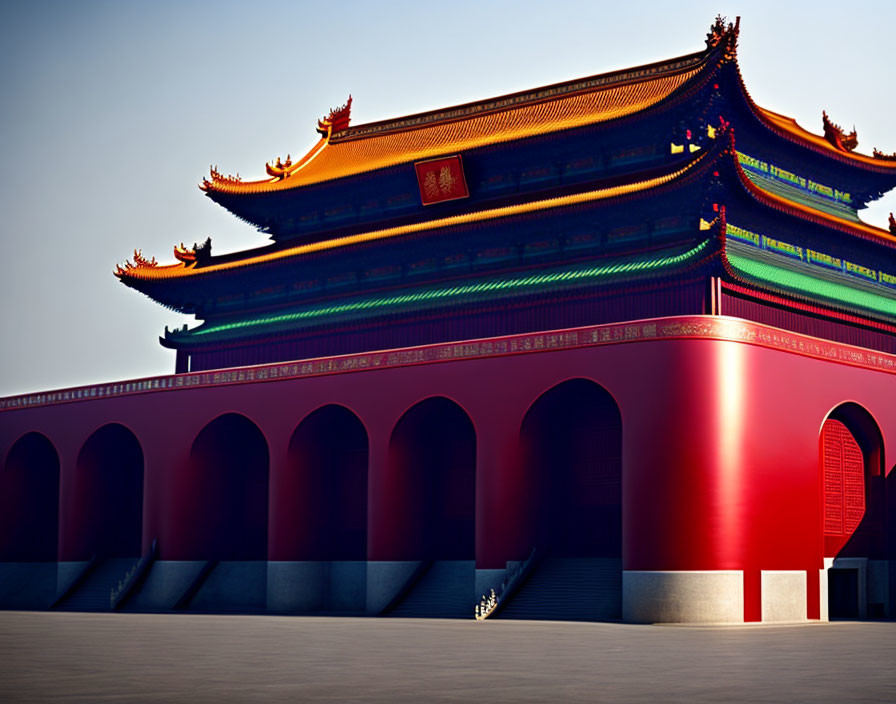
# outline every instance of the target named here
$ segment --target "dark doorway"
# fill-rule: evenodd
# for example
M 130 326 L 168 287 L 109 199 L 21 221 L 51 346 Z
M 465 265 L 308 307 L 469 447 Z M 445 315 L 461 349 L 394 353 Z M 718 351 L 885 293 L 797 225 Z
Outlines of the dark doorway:
M 621 416 L 616 403 L 607 391 L 593 382 L 582 379 L 573 379 L 550 389 L 533 404 L 524 418 L 521 429 L 521 447 L 525 474 L 530 487 L 529 498 L 533 542 L 556 556 L 621 558 Z
M 187 559 L 252 560 L 267 560 L 268 473 L 269 459 L 268 446 L 259 428 L 243 415 L 231 413 L 217 418 L 204 427 L 193 443 L 190 458 L 191 503 L 186 523 L 193 532 L 193 554 Z
M 9 451 L 0 476 L 0 561 L 17 562 L 55 561 L 57 557 L 59 486 L 59 457 L 53 445 L 44 435 L 33 432 L 20 437 Z
M 398 507 L 402 542 L 406 556 L 402 559 L 472 560 L 475 556 L 476 434 L 470 418 L 457 404 L 443 397 L 435 397 L 422 401 L 410 409 L 398 420 L 390 440 L 390 471 L 402 489 L 403 499 Z
M 859 570 L 846 568 L 830 568 L 828 572 L 828 598 L 829 618 L 850 618 L 854 619 L 859 617 Z
M 367 551 L 367 490 L 368 438 L 364 426 L 355 414 L 342 406 L 330 405 L 319 409 L 304 419 L 295 430 L 289 446 L 288 469 L 290 475 L 284 484 L 287 493 L 274 499 L 288 502 L 292 509 L 291 532 L 295 533 L 289 560 L 365 560 Z
M 143 452 L 135 435 L 122 424 L 109 424 L 98 429 L 87 439 L 78 455 L 71 509 L 73 521 L 69 523 L 73 558 L 85 560 L 93 556 L 104 558 L 140 556 L 141 551 L 143 494 Z

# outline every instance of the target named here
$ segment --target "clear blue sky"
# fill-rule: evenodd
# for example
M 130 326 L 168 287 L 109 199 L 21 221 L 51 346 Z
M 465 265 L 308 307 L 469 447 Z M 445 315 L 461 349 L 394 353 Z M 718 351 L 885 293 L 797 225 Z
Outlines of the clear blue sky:
M 212 237 L 216 253 L 264 244 L 265 238 L 204 197 L 196 186 L 212 164 L 250 178 L 263 176 L 265 162 L 279 156 L 301 154 L 316 141 L 315 120 L 353 93 L 353 124 L 407 114 L 699 51 L 715 14 L 742 15 L 740 63 L 750 93 L 761 105 L 792 116 L 809 129 L 820 132 L 822 108 L 845 127 L 857 126 L 860 151 L 896 151 L 896 61 L 892 43 L 896 2 L 566 2 L 253 2 L 29 2 L 4 5 L 0 19 L 0 268 L 2 351 L 0 396 L 174 371 L 173 353 L 157 344 L 164 326 L 191 322 L 118 283 L 111 271 L 137 247 L 164 262 L 172 260 L 172 245 Z M 885 227 L 887 211 L 896 210 L 896 196 L 890 195 L 863 214 L 868 222 Z

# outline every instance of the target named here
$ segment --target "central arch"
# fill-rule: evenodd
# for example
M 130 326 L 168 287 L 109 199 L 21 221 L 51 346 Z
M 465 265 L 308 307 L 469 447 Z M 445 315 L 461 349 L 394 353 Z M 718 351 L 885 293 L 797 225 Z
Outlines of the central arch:
M 269 462 L 268 445 L 261 431 L 251 420 L 237 413 L 227 413 L 213 420 L 200 431 L 192 445 L 189 465 L 191 488 L 186 523 L 192 534 L 190 554 L 186 559 L 209 559 L 243 561 L 267 559 L 268 474 Z
M 87 439 L 78 454 L 67 527 L 70 541 L 69 559 L 86 560 L 93 556 L 104 558 L 134 557 L 141 555 L 144 464 L 143 451 L 135 435 L 122 424 L 113 423 L 100 427 Z
M 475 556 L 476 434 L 473 424 L 466 412 L 456 403 L 444 397 L 432 397 L 418 403 L 405 412 L 397 423 L 391 435 L 389 447 L 389 467 L 395 486 L 400 488 L 402 500 L 396 503 L 397 516 L 400 559 L 415 560 L 472 560 Z
M 530 407 L 521 424 L 520 437 L 523 471 L 528 489 L 529 533 L 533 544 L 556 556 L 565 557 L 583 557 L 620 558 L 622 537 L 621 518 L 621 478 L 622 424 L 618 406 L 610 394 L 595 382 L 580 378 L 566 381 L 546 391 Z
M 327 405 L 311 413 L 298 425 L 290 441 L 285 475 L 280 483 L 280 492 L 271 498 L 277 505 L 277 525 L 272 527 L 270 560 L 321 560 L 346 561 L 365 560 L 367 551 L 367 489 L 368 435 L 360 419 L 351 411 L 340 405 Z

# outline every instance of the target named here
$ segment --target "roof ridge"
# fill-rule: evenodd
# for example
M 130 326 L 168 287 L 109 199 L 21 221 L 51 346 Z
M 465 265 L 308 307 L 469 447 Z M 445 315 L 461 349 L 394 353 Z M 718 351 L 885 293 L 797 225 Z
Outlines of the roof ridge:
M 648 80 L 664 74 L 673 74 L 693 68 L 705 63 L 713 50 L 704 50 L 675 58 L 546 85 L 525 90 L 404 116 L 350 126 L 341 131 L 332 133 L 331 140 L 333 144 L 379 135 L 414 129 L 512 109 L 558 98 L 624 84 Z

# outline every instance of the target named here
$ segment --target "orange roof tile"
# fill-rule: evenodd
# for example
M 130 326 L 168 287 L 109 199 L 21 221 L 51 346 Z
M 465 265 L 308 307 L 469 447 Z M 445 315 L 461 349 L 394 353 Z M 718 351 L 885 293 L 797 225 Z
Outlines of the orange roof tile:
M 578 193 L 438 218 L 416 223 L 360 233 L 323 241 L 314 242 L 241 259 L 198 267 L 193 263 L 186 265 L 182 263 L 171 265 L 144 265 L 139 262 L 118 267 L 116 274 L 120 279 L 164 280 L 197 276 L 214 272 L 261 264 L 332 249 L 426 231 L 430 231 L 576 205 L 637 193 L 659 187 L 683 176 L 692 170 L 713 152 L 709 151 L 702 153 L 678 170 L 646 180 Z
M 877 158 L 856 152 L 848 152 L 837 148 L 822 136 L 808 131 L 799 125 L 795 119 L 758 106 L 753 103 L 761 120 L 767 123 L 770 127 L 793 137 L 824 153 L 863 164 L 896 171 L 896 161 Z
M 286 177 L 252 181 L 238 181 L 213 172 L 212 180 L 203 182 L 203 190 L 231 193 L 253 193 L 290 189 L 392 166 L 490 145 L 599 123 L 636 113 L 663 100 L 694 77 L 707 60 L 708 54 L 699 53 L 664 63 L 547 87 L 530 92 L 387 122 L 356 126 L 320 140 L 307 155 L 291 166 Z

